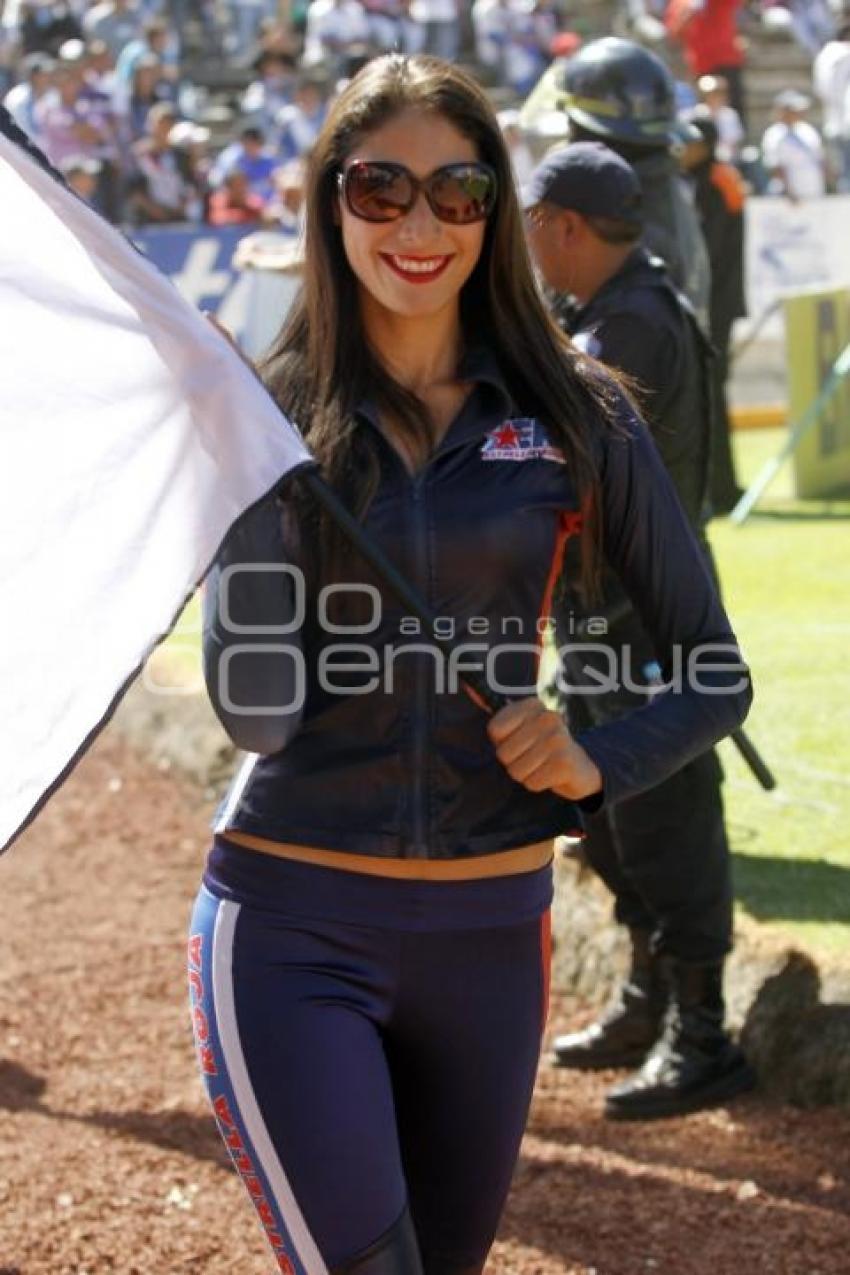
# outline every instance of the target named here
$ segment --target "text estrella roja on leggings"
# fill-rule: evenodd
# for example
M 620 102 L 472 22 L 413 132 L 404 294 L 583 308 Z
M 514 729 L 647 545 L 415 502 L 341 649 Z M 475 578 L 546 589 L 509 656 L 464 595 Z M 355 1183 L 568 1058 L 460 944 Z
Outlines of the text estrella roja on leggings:
M 223 1094 L 215 1095 L 209 1093 L 215 1117 L 232 1160 L 253 1202 L 275 1256 L 279 1271 L 284 1275 L 299 1275 L 287 1252 L 285 1243 L 257 1172 L 236 1124 L 227 1097 Z M 205 1075 L 216 1076 L 218 1072 L 210 1040 L 209 1021 L 204 1007 L 205 989 L 202 974 L 203 935 L 195 934 L 190 937 L 188 945 L 189 980 L 192 1003 L 192 1015 L 196 1045 L 202 1071 Z

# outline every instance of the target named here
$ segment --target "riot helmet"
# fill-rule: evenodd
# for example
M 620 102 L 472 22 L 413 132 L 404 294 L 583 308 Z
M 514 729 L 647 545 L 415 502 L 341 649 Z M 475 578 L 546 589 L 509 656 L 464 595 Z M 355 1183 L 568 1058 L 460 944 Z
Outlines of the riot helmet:
M 665 148 L 677 140 L 675 129 L 676 107 L 674 78 L 664 63 L 655 53 L 631 41 L 615 37 L 606 37 L 587 44 L 559 68 L 560 106 L 571 122 L 585 132 L 602 140 L 645 148 Z

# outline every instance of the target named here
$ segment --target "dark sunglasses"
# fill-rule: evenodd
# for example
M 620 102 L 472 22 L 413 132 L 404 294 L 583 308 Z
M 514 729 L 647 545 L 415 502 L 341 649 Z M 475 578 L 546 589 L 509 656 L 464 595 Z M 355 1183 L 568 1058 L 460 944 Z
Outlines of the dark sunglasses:
M 356 161 L 338 175 L 338 184 L 348 210 L 356 217 L 373 223 L 383 223 L 397 220 L 409 213 L 421 190 L 434 214 L 442 222 L 463 225 L 485 220 L 494 207 L 497 193 L 497 178 L 494 170 L 481 162 L 447 164 L 437 169 L 426 178 L 420 180 L 403 165 L 386 161 Z

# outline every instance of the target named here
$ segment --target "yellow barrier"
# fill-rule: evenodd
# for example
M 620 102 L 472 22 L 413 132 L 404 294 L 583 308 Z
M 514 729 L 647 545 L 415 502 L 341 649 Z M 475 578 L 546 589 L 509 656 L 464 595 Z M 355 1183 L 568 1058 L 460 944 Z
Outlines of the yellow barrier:
M 738 406 L 730 409 L 730 419 L 732 428 L 736 430 L 743 430 L 765 428 L 773 428 L 785 425 L 788 418 L 787 407 L 782 404 L 759 404 Z
M 796 493 L 800 499 L 827 496 L 850 485 L 850 378 L 845 365 L 850 343 L 850 288 L 815 289 L 784 297 L 790 420 L 800 423 L 811 412 L 817 412 L 810 428 L 802 429 L 793 451 Z

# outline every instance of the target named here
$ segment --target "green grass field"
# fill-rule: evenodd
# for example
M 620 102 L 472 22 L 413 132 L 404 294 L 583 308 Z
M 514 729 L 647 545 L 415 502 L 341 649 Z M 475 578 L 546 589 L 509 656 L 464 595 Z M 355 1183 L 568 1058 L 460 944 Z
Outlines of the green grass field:
M 713 523 L 711 538 L 717 555 L 726 604 L 754 676 L 756 696 L 746 729 L 780 782 L 774 793 L 761 790 L 729 740 L 720 746 L 727 777 L 726 795 L 728 822 L 735 856 L 736 892 L 742 910 L 768 927 L 779 927 L 803 946 L 830 958 L 850 962 L 850 501 L 798 501 L 793 498 L 793 473 L 789 463 L 742 528 L 723 520 Z M 736 433 L 734 446 L 740 475 L 746 483 L 782 444 L 783 430 Z
M 754 675 L 756 697 L 746 728 L 780 783 L 773 793 L 762 791 L 729 740 L 720 745 L 724 765 L 728 822 L 735 856 L 736 894 L 743 913 L 821 956 L 850 963 L 850 503 L 793 500 L 791 465 L 783 470 L 748 523 L 738 529 L 722 519 L 714 524 L 711 538 L 717 554 L 728 609 Z M 165 683 L 200 688 L 198 665 L 199 606 L 193 600 L 172 637 L 149 667 L 148 676 Z M 738 432 L 735 441 L 740 476 L 747 482 L 782 443 L 783 430 Z

